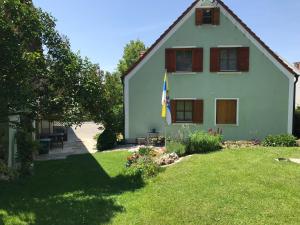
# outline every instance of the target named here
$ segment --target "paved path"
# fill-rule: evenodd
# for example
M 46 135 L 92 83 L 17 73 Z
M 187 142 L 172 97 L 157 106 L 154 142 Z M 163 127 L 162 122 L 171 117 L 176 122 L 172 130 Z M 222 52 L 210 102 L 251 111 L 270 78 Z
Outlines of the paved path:
M 84 122 L 81 127 L 76 127 L 74 126 L 68 129 L 68 141 L 64 143 L 64 148 L 59 148 L 51 149 L 50 153 L 47 155 L 41 155 L 37 157 L 37 160 L 51 160 L 64 159 L 68 156 L 71 155 L 93 153 L 97 152 L 96 147 L 96 141 L 94 138 L 95 135 L 101 132 L 98 128 L 100 126 L 92 122 Z

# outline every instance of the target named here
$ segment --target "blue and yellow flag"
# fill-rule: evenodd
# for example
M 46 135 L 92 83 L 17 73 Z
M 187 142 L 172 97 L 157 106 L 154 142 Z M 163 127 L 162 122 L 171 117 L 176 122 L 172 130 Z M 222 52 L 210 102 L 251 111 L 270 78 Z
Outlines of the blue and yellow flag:
M 162 111 L 161 115 L 166 121 L 169 126 L 172 122 L 171 117 L 171 109 L 170 104 L 169 93 L 168 80 L 167 73 L 166 71 L 164 78 L 163 88 L 162 99 Z

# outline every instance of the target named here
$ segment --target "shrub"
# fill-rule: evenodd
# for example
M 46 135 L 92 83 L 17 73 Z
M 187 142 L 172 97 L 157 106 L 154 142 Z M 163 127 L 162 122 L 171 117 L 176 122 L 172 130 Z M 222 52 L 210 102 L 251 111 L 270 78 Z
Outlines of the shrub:
M 17 171 L 10 168 L 0 159 L 0 181 L 3 180 L 12 180 L 18 177 L 18 173 Z
M 270 135 L 266 137 L 262 143 L 263 146 L 270 147 L 292 147 L 297 146 L 296 140 L 298 139 L 292 135 L 288 134 L 283 134 L 281 135 Z
M 178 156 L 182 156 L 186 154 L 186 145 L 179 141 L 173 140 L 172 140 L 168 142 L 166 148 L 167 146 L 167 151 L 168 153 L 172 153 L 175 152 Z
M 33 157 L 34 153 L 38 151 L 39 145 L 32 139 L 32 135 L 30 132 L 22 130 L 18 130 L 17 135 L 16 133 L 17 147 L 18 145 L 17 152 L 17 157 L 18 161 L 20 164 L 20 173 L 23 175 L 29 175 L 32 173 L 33 165 Z
M 194 132 L 196 133 L 191 134 L 188 140 L 188 142 L 187 149 L 188 153 L 205 153 L 213 151 L 220 150 L 221 148 L 222 136 L 218 134 L 213 135 L 211 134 L 200 131 Z
M 164 146 L 165 142 L 165 137 L 161 136 L 157 137 L 150 137 L 148 141 L 150 142 L 148 144 L 150 145 L 159 147 Z
M 97 149 L 98 151 L 102 151 L 110 149 L 112 149 L 116 143 L 117 140 L 116 135 L 113 131 L 109 129 L 105 129 L 100 135 L 98 138 L 97 143 Z
M 160 169 L 159 165 L 156 163 L 150 155 L 141 155 L 137 153 L 133 153 L 132 155 L 127 158 L 126 168 L 125 173 L 126 174 L 124 175 L 136 177 L 134 176 L 139 176 L 145 179 L 148 178 L 156 176 L 159 173 Z
M 143 156 L 149 156 L 153 151 L 153 149 L 152 148 L 142 147 L 140 149 L 139 147 L 138 153 Z

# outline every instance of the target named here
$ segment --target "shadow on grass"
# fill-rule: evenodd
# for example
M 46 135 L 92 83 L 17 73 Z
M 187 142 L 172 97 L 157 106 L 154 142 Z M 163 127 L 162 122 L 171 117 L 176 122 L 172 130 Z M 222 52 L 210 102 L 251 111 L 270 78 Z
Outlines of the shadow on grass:
M 44 225 L 51 224 L 66 225 L 72 224 L 76 225 L 85 224 L 91 225 L 96 224 L 101 224 L 109 222 L 115 214 L 125 210 L 121 205 L 116 202 L 116 197 L 122 193 L 128 191 L 134 191 L 144 186 L 142 178 L 136 178 L 120 175 L 116 177 L 110 177 L 99 164 L 92 155 L 87 154 L 85 155 L 70 157 L 65 160 L 44 162 L 36 163 L 35 171 L 35 175 L 31 177 L 11 183 L 0 183 L 0 223 L 7 224 L 40 224 Z

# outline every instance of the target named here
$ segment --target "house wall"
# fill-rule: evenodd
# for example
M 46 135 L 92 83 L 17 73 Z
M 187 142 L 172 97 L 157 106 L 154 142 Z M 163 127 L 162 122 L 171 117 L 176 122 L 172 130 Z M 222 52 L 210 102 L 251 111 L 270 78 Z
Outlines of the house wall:
M 165 48 L 169 48 L 181 46 L 192 46 L 204 48 L 204 70 L 202 73 L 188 74 L 169 74 L 170 98 L 198 98 L 204 100 L 204 123 L 201 125 L 188 125 L 194 129 L 207 130 L 211 128 L 216 129 L 219 127 L 223 129 L 225 139 L 242 139 L 263 138 L 269 134 L 288 133 L 289 93 L 289 79 L 225 16 L 221 12 L 220 26 L 204 25 L 200 27 L 195 27 L 195 15 L 193 14 L 163 45 L 144 65 L 140 70 L 125 83 L 128 85 L 128 131 L 126 135 L 126 139 L 133 140 L 137 137 L 145 137 L 148 131 L 153 128 L 164 134 L 164 123 L 161 117 L 161 99 L 165 62 Z M 246 73 L 236 74 L 224 74 L 210 73 L 210 48 L 219 46 L 217 45 L 240 45 L 250 47 L 250 71 Z M 221 126 L 215 126 L 215 98 L 239 98 L 239 113 L 238 111 L 239 122 L 238 126 L 229 125 Z M 182 125 L 175 125 L 167 126 L 167 134 L 175 133 Z
M 300 83 L 298 82 L 296 86 L 296 107 L 300 107 Z

